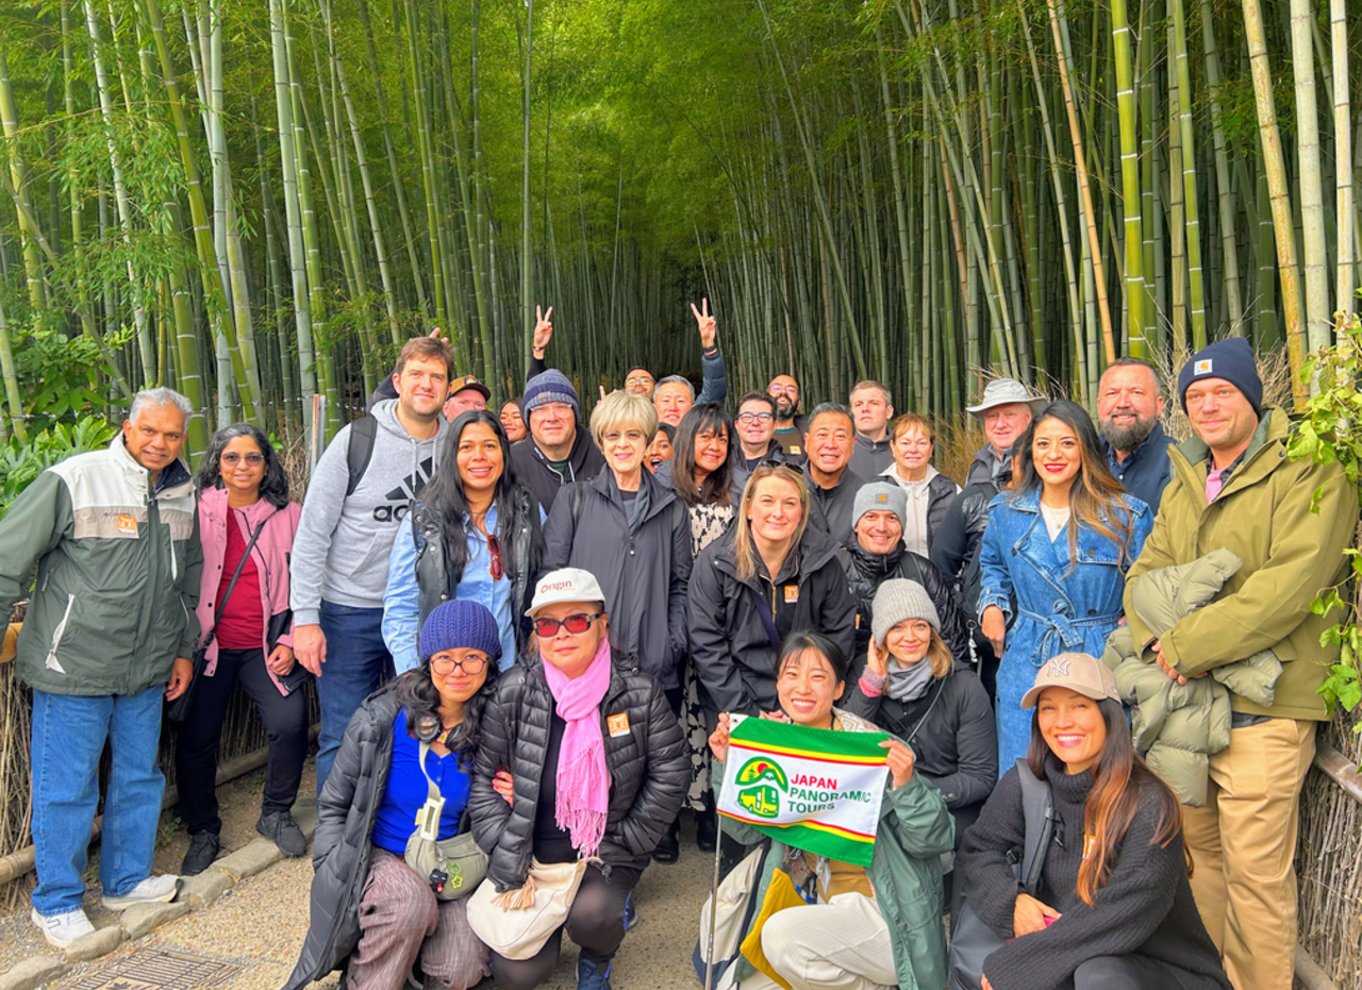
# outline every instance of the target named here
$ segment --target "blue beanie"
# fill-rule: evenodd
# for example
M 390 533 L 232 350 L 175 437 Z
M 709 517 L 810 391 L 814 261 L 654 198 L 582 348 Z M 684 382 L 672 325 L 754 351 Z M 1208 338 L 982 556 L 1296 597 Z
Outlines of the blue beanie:
M 560 371 L 550 368 L 530 379 L 527 383 L 523 403 L 524 412 L 527 418 L 534 409 L 542 405 L 553 402 L 561 402 L 571 405 L 575 414 L 580 414 L 580 402 L 577 392 L 568 378 Z
M 1195 353 L 1184 366 L 1178 376 L 1178 396 L 1182 407 L 1186 412 L 1186 392 L 1194 381 L 1213 378 L 1227 381 L 1242 393 L 1257 413 L 1261 413 L 1263 387 L 1257 371 L 1255 356 L 1248 341 L 1241 337 L 1232 337 L 1215 342 Z
M 418 650 L 422 661 L 441 651 L 459 648 L 478 649 L 494 659 L 500 658 L 502 651 L 499 629 L 491 612 L 484 606 L 476 602 L 452 600 L 438 605 L 429 615 L 421 627 Z

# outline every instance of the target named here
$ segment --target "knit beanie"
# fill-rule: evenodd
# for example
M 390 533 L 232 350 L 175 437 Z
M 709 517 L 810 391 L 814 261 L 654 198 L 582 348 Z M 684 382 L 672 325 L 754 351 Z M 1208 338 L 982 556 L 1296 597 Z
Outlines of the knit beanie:
M 933 601 L 920 583 L 907 579 L 898 578 L 884 581 L 876 591 L 872 604 L 872 632 L 876 641 L 882 644 L 888 632 L 901 622 L 911 619 L 924 619 L 939 635 L 941 627 L 939 615 Z
M 906 528 L 907 495 L 900 486 L 893 482 L 872 482 L 863 485 L 858 490 L 853 501 L 852 524 L 854 528 L 864 514 L 870 511 L 892 511 L 900 522 L 901 527 Z
M 450 600 L 441 604 L 431 611 L 421 628 L 418 647 L 419 656 L 424 660 L 439 652 L 460 648 L 470 648 L 479 650 L 495 660 L 501 657 L 502 649 L 498 626 L 491 612 L 483 605 L 470 601 Z
M 580 414 L 580 402 L 577 392 L 568 378 L 560 371 L 550 368 L 530 379 L 527 383 L 523 401 L 524 414 L 527 418 L 533 410 L 544 404 L 556 402 L 567 403 L 573 408 L 575 414 Z
M 1223 379 L 1236 387 L 1252 405 L 1256 413 L 1261 413 L 1263 387 L 1257 371 L 1255 358 L 1251 345 L 1244 337 L 1231 337 L 1213 343 L 1195 353 L 1182 368 L 1178 377 L 1178 394 L 1182 407 L 1186 412 L 1186 392 L 1194 381 L 1211 378 Z

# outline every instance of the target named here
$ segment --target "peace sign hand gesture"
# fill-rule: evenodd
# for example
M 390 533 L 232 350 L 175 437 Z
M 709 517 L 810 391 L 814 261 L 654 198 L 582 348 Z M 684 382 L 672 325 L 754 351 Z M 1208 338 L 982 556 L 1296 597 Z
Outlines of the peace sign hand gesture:
M 541 360 L 551 339 L 553 328 L 551 317 L 553 310 L 551 305 L 546 312 L 541 311 L 541 307 L 536 306 L 536 324 L 534 328 L 532 345 L 534 355 Z
M 690 306 L 692 313 L 696 319 L 703 349 L 708 350 L 715 348 L 716 334 L 716 321 L 710 314 L 707 298 L 702 298 L 702 309 L 697 309 L 692 302 Z
M 867 644 L 867 668 L 872 671 L 881 678 L 887 677 L 888 669 L 886 652 L 872 635 Z

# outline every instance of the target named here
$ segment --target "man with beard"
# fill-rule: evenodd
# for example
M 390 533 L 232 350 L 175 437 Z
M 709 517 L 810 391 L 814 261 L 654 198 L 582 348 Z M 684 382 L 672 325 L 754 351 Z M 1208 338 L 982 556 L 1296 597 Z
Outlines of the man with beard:
M 781 374 L 774 377 L 769 384 L 767 392 L 775 402 L 775 425 L 774 436 L 790 460 L 801 463 L 806 455 L 804 437 L 808 427 L 807 420 L 798 414 L 800 391 L 797 381 L 790 374 Z
M 1111 472 L 1124 486 L 1128 492 L 1146 502 L 1156 515 L 1163 492 L 1171 477 L 1171 463 L 1167 451 L 1175 442 L 1164 433 L 1159 420 L 1165 405 L 1153 367 L 1140 359 L 1125 357 L 1114 361 L 1101 376 L 1097 400 L 1097 413 Z
M 854 422 L 846 407 L 837 403 L 824 403 L 814 409 L 808 424 L 808 431 L 804 438 L 808 456 L 805 466 L 805 476 L 809 486 L 811 505 L 809 524 L 826 532 L 840 546 L 852 536 L 854 501 L 865 480 L 849 468 L 854 442 Z

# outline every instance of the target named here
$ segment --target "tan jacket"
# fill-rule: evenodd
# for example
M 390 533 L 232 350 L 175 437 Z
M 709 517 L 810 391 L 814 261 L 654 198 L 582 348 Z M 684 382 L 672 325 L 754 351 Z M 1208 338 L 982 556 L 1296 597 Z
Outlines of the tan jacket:
M 1195 437 L 1169 450 L 1173 472 L 1152 531 L 1125 582 L 1125 607 L 1133 638 L 1143 655 L 1155 638 L 1132 606 L 1132 595 L 1142 576 L 1169 565 L 1186 563 L 1224 546 L 1243 560 L 1243 567 L 1226 582 L 1222 597 L 1182 618 L 1160 639 L 1164 658 L 1189 677 L 1270 649 L 1284 665 L 1273 705 L 1264 708 L 1232 693 L 1234 711 L 1319 721 L 1328 717 L 1324 701 L 1316 692 L 1339 653 L 1338 647 L 1321 647 L 1319 634 L 1337 621 L 1338 616 L 1316 616 L 1309 610 L 1314 597 L 1343 578 L 1347 563 L 1341 551 L 1351 544 L 1358 517 L 1358 495 L 1338 465 L 1289 460 L 1286 450 L 1290 424 L 1284 411 L 1268 408 L 1245 457 L 1213 504 L 1206 501 L 1207 446 Z M 1317 511 L 1310 511 L 1317 492 Z

